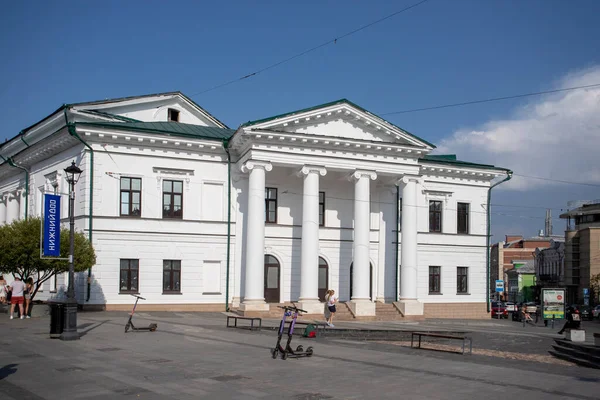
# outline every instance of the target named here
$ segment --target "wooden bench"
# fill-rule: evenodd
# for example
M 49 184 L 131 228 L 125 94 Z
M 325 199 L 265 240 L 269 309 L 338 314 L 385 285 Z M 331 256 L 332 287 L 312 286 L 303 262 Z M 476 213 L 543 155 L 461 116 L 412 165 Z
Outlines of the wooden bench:
M 254 329 L 260 330 L 262 327 L 262 319 L 259 317 L 248 317 L 229 312 L 225 313 L 227 317 L 227 327 L 255 330 Z M 238 320 L 246 320 L 250 321 L 250 326 L 238 326 Z M 234 325 L 230 325 L 230 320 L 234 321 Z M 256 328 L 255 326 L 255 321 L 259 322 Z
M 472 354 L 472 338 L 470 337 L 457 335 L 443 334 L 424 332 L 412 332 L 411 339 L 411 348 L 413 348 L 414 338 L 416 336 L 418 336 L 418 348 L 421 348 L 421 339 L 423 336 L 428 337 L 440 338 L 447 339 L 460 340 L 463 342 L 462 347 L 462 354 L 465 355 L 465 342 L 468 341 L 469 343 L 469 354 Z

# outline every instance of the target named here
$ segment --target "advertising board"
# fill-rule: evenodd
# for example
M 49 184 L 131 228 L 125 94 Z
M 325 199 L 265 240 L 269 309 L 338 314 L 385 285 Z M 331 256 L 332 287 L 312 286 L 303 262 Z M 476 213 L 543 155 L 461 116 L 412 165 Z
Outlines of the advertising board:
M 543 319 L 565 319 L 565 289 L 542 289 L 542 299 Z

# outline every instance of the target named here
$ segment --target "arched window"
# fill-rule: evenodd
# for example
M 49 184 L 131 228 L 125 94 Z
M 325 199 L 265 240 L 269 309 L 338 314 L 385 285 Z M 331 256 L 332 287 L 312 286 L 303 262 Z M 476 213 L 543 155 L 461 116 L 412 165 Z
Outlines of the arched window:
M 318 296 L 321 301 L 325 301 L 325 295 L 329 285 L 328 280 L 328 265 L 326 261 L 323 257 L 319 257 L 318 278 Z
M 264 260 L 264 296 L 267 303 L 280 303 L 280 289 L 279 285 L 280 279 L 280 265 L 278 260 L 274 256 L 270 255 L 265 255 Z

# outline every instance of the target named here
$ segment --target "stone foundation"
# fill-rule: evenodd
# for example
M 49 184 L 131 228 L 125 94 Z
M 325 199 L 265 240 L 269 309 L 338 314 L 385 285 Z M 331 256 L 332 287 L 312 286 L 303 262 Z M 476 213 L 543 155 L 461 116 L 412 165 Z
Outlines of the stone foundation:
M 485 302 L 483 303 L 424 303 L 424 318 L 437 318 L 460 319 L 490 319 L 491 314 L 487 312 L 487 307 Z

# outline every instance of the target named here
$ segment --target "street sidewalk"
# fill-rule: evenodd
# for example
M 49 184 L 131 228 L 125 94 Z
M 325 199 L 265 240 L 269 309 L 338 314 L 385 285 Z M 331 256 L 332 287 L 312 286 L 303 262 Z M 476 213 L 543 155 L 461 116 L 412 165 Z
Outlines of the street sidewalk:
M 293 344 L 313 345 L 316 355 L 303 359 L 273 360 L 269 352 L 277 339 L 274 331 L 253 332 L 225 327 L 225 316 L 219 313 L 137 313 L 133 320 L 141 326 L 154 322 L 159 323 L 157 332 L 124 333 L 127 312 L 90 312 L 78 314 L 80 340 L 71 343 L 49 338 L 49 317 L 10 321 L 6 316 L 0 320 L 0 394 L 2 399 L 54 399 L 64 397 L 79 399 L 254 399 L 326 399 L 398 399 L 478 399 L 494 395 L 532 399 L 597 399 L 600 376 L 597 371 L 578 367 L 513 360 L 478 355 L 468 356 L 437 351 L 412 349 L 391 344 L 328 338 L 313 339 L 295 338 Z M 467 328 L 476 327 L 474 348 L 499 344 L 504 341 L 536 340 L 550 348 L 552 337 L 543 332 L 522 336 L 513 328 L 513 333 L 496 333 L 497 325 L 488 326 L 489 321 L 472 322 Z M 427 326 L 449 326 L 448 321 L 426 321 L 423 325 L 376 324 L 420 331 Z M 364 326 L 349 321 L 348 326 Z M 464 325 L 459 320 L 452 326 Z M 266 324 L 278 322 L 270 319 Z

